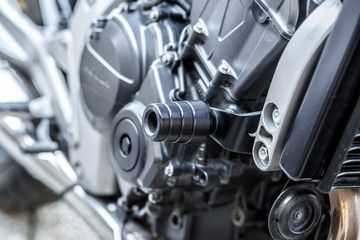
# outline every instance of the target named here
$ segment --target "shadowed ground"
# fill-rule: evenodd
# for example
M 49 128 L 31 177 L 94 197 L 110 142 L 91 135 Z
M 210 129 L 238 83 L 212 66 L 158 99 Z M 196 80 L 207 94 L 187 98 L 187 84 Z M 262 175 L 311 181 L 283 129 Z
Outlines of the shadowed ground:
M 0 211 L 0 239 L 5 240 L 51 240 L 55 239 L 64 240 L 75 240 L 82 239 L 99 240 L 100 238 L 87 224 L 78 214 L 65 203 L 61 200 L 54 203 L 48 204 L 33 212 L 25 212 L 17 213 Z

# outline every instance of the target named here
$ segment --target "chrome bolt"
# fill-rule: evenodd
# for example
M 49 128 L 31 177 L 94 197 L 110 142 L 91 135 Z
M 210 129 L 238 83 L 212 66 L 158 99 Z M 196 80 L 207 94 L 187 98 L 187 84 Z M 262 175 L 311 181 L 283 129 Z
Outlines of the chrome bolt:
M 116 204 L 111 203 L 107 205 L 107 210 L 110 212 L 115 212 L 117 208 Z
M 229 67 L 226 63 L 222 63 L 219 67 L 218 69 L 221 73 L 225 74 L 229 72 Z
M 129 10 L 129 3 L 125 2 L 123 2 L 119 4 L 118 8 L 120 13 L 123 12 L 128 12 Z
M 193 30 L 198 33 L 203 33 L 205 28 L 203 24 L 199 22 L 197 23 L 193 26 Z
M 171 64 L 172 60 L 172 55 L 169 53 L 165 53 L 167 54 L 162 55 L 161 60 L 164 64 L 168 65 Z
M 173 176 L 174 172 L 174 165 L 173 167 L 172 163 L 170 163 L 165 167 L 164 172 L 164 174 L 169 177 Z
M 278 108 L 275 108 L 272 113 L 272 119 L 276 125 L 279 125 L 280 123 L 280 119 L 281 115 L 280 117 L 280 112 Z
M 154 8 L 150 11 L 149 15 L 149 19 L 153 21 L 158 21 L 160 17 L 159 11 L 155 8 Z
M 268 151 L 266 147 L 265 146 L 261 146 L 258 151 L 258 155 L 261 161 L 266 162 L 266 161 L 268 158 Z

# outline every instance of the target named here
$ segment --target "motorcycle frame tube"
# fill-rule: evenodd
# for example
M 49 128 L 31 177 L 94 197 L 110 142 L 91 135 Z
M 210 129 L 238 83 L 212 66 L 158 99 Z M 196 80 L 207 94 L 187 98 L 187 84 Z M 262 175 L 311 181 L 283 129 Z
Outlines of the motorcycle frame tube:
M 0 12 L 0 34 L 6 38 L 0 41 L 6 47 L 0 47 L 0 56 L 21 67 L 29 72 L 34 84 L 41 96 L 46 96 L 51 100 L 57 122 L 68 144 L 71 165 L 78 166 L 77 172 L 81 183 L 87 191 L 97 195 L 113 195 L 116 191 L 116 184 L 115 175 L 110 163 L 109 138 L 94 130 L 86 117 L 82 107 L 82 103 L 79 78 L 78 74 L 82 50 L 84 46 L 85 35 L 95 17 L 100 15 L 116 1 L 111 0 L 101 1 L 78 1 L 75 11 L 70 22 L 70 29 L 58 31 L 54 25 L 56 17 L 50 21 L 41 29 L 37 26 L 9 0 L 4 0 Z M 69 90 L 66 85 L 65 80 L 57 65 L 62 66 L 68 77 Z M 58 53 L 62 53 L 59 58 Z
M 22 59 L 14 59 L 19 63 L 29 72 L 33 82 L 40 94 L 51 99 L 54 110 L 55 116 L 58 122 L 59 126 L 65 134 L 65 139 L 70 140 L 72 128 L 71 122 L 72 116 L 72 109 L 68 90 L 63 76 L 57 66 L 53 58 L 48 54 L 46 40 L 43 33 L 38 27 L 9 0 L 4 0 L 0 9 L 0 21 L 4 29 L 13 39 L 22 50 L 20 50 L 11 56 L 19 56 L 20 51 L 22 55 Z
M 26 129 L 22 124 L 22 119 L 15 117 L 11 117 L 7 120 L 1 119 L 0 124 L 0 141 L 4 149 L 20 164 L 25 167 L 30 174 L 51 189 L 57 194 L 62 195 L 64 200 L 88 222 L 91 227 L 104 239 L 108 239 L 121 240 L 126 214 L 120 208 L 116 208 L 111 211 L 107 209 L 105 204 L 86 193 L 77 183 L 77 177 L 69 162 L 61 151 L 37 153 L 37 154 L 24 154 L 19 147 L 20 143 L 28 144 L 35 141 L 31 136 L 27 135 L 24 130 Z
M 77 183 L 77 176 L 65 156 L 61 151 L 36 153 L 37 154 L 27 154 L 23 152 L 19 146 L 22 144 L 31 144 L 35 141 L 30 135 L 26 134 L 26 130 L 21 119 L 16 117 L 11 117 L 5 120 L 6 117 L 1 119 L 0 124 L 0 139 L 1 145 L 7 153 L 26 169 L 32 176 L 40 181 L 57 194 L 61 195 L 70 188 L 71 188 Z

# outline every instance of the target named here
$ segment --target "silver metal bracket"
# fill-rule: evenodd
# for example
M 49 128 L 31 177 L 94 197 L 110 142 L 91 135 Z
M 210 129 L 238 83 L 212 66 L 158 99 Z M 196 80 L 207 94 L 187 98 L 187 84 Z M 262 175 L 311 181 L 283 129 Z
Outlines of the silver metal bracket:
M 259 169 L 266 171 L 271 171 L 280 170 L 279 161 L 287 135 L 298 109 L 302 97 L 306 90 L 316 64 L 321 52 L 322 47 L 328 35 L 332 29 L 340 12 L 342 5 L 339 0 L 328 0 L 315 9 L 299 28 L 295 33 L 285 49 L 280 59 L 271 84 L 263 109 L 257 131 L 255 141 L 253 147 L 253 154 L 254 160 Z

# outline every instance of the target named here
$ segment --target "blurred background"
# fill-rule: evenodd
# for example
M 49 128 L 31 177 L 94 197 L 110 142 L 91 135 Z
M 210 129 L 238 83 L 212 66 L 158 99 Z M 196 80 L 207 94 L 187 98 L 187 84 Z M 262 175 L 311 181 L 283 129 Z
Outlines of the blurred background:
M 56 239 L 66 240 L 85 239 L 97 240 L 101 238 L 88 226 L 86 222 L 63 201 L 59 200 L 60 201 L 44 205 L 35 211 L 11 212 L 0 209 L 0 240 L 52 240 Z
M 48 240 L 59 239 L 63 240 L 80 239 L 87 239 L 96 240 L 100 238 L 87 224 L 80 216 L 63 201 L 59 199 L 59 201 L 44 205 L 36 210 L 32 211 L 9 211 L 0 208 L 0 240 Z M 39 9 L 39 0 L 14 0 L 14 4 L 18 3 L 19 7 L 38 25 L 42 25 Z M 2 90 L 0 94 L 4 94 Z M 71 1 L 73 4 L 75 1 Z

